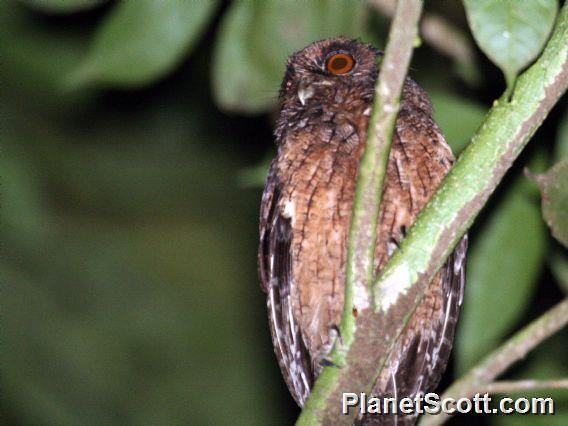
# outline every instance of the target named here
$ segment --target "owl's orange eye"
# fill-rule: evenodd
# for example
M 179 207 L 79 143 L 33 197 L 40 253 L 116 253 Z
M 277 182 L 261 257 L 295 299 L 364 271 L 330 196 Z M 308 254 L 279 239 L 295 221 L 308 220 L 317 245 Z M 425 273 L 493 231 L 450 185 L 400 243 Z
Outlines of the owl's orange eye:
M 341 53 L 332 55 L 327 61 L 326 66 L 328 72 L 335 75 L 341 75 L 346 73 L 352 70 L 354 65 L 354 61 L 353 57 L 347 54 Z

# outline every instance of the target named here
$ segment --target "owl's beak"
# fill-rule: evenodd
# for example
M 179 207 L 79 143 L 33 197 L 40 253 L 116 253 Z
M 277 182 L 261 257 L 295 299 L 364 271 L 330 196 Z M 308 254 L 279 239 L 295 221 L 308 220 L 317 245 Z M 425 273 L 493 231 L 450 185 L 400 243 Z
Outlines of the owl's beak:
M 305 82 L 301 82 L 298 88 L 297 93 L 299 99 L 302 105 L 304 106 L 309 98 L 311 98 L 314 94 L 314 89 L 313 85 L 304 83 Z

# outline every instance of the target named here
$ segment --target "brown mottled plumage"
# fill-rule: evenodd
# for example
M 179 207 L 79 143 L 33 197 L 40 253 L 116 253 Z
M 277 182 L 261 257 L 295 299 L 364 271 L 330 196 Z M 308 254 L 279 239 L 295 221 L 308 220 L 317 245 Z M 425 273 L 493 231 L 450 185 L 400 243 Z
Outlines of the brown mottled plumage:
M 378 51 L 370 45 L 339 37 L 314 43 L 289 58 L 280 96 L 282 108 L 275 132 L 279 153 L 272 163 L 262 199 L 260 226 L 259 266 L 262 288 L 267 294 L 267 303 L 274 348 L 287 385 L 298 404 L 303 405 L 330 349 L 343 308 L 346 247 L 359 161 L 364 147 L 376 80 Z M 386 262 L 451 166 L 454 158 L 441 132 L 431 117 L 431 105 L 424 91 L 412 79 L 406 79 L 388 164 L 380 212 L 375 258 L 377 270 Z M 465 237 L 428 287 L 426 295 L 412 317 L 374 388 L 375 395 L 401 397 L 434 390 L 447 363 L 463 291 L 466 242 Z M 352 69 L 336 75 L 329 68 L 330 56 L 344 54 L 353 59 Z M 379 421 L 390 421 L 383 416 Z

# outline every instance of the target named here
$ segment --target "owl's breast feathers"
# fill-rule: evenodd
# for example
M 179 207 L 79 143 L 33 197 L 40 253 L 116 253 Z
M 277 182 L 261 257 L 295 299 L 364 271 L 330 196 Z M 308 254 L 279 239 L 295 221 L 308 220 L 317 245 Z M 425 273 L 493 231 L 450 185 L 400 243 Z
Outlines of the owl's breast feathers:
M 259 260 L 261 280 L 268 297 L 268 307 L 274 346 L 286 381 L 296 401 L 303 404 L 330 348 L 332 331 L 339 323 L 343 305 L 343 293 L 347 240 L 359 161 L 365 144 L 371 101 L 346 95 L 341 105 L 342 95 L 295 121 L 280 122 L 281 137 L 278 156 L 272 164 L 264 194 L 261 215 Z M 386 262 L 451 166 L 453 156 L 440 131 L 430 116 L 431 106 L 423 91 L 409 78 L 404 89 L 401 109 L 398 116 L 385 179 L 378 226 L 375 259 L 377 270 Z M 447 362 L 463 287 L 463 262 L 466 244 L 465 239 L 430 284 L 423 300 L 411 318 L 375 387 L 375 391 L 381 395 L 412 395 L 436 385 Z

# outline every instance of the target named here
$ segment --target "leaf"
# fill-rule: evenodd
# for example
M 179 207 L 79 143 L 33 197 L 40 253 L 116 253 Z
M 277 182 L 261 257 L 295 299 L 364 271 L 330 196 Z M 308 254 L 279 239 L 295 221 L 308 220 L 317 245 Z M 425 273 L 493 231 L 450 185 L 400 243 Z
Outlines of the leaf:
M 31 8 L 41 12 L 50 13 L 70 13 L 77 12 L 94 8 L 107 1 L 108 0 L 18 0 L 22 3 Z
M 34 107 L 40 107 L 51 112 L 65 110 L 76 110 L 79 105 L 89 102 L 89 91 L 77 91 L 71 92 L 62 90 L 63 82 L 66 75 L 80 64 L 92 29 L 87 25 L 79 27 L 53 24 L 49 25 L 16 2 L 0 2 L 0 55 L 1 59 L 0 74 L 3 90 L 2 97 L 4 101 L 12 97 L 20 101 L 24 95 Z
M 280 83 L 285 70 L 285 60 L 292 53 L 312 42 L 324 38 L 342 35 L 349 37 L 362 37 L 364 5 L 362 2 L 331 1 L 293 2 L 266 1 L 262 2 L 243 1 L 233 3 L 220 24 L 219 37 L 214 54 L 213 75 L 213 86 L 215 101 L 225 110 L 249 113 L 256 113 L 269 109 L 275 104 Z
M 565 294 L 568 294 L 568 258 L 563 251 L 559 250 L 554 250 L 550 257 L 549 263 L 553 274 L 562 289 L 564 290 Z
M 28 267 L 29 259 L 7 269 L 3 255 L 0 271 L 9 284 L 3 291 L 6 308 L 5 350 L 0 354 L 3 367 L 3 385 L 17 410 L 17 424 L 83 424 L 85 418 L 94 419 L 93 424 L 179 424 L 181 417 L 190 424 L 200 424 L 205 418 L 213 424 L 272 424 L 280 403 L 274 394 L 255 390 L 279 388 L 279 380 L 265 341 L 251 336 L 251 328 L 263 332 L 262 315 L 251 314 L 249 284 L 255 280 L 254 270 L 243 272 L 248 256 L 241 229 L 229 222 L 221 228 L 216 221 L 198 222 L 188 219 L 168 222 L 160 219 L 147 223 L 131 222 L 131 226 L 118 226 L 93 215 L 88 221 L 65 214 L 59 220 L 66 220 L 60 235 L 44 251 L 45 264 Z M 236 392 L 222 410 L 215 410 L 217 399 L 210 396 Z M 226 217 L 246 223 L 244 211 L 225 208 Z M 209 303 L 190 303 L 194 300 L 213 301 Z M 245 311 L 250 320 L 241 321 Z M 146 390 L 142 392 L 130 392 L 133 388 Z M 73 368 L 60 368 L 62 363 Z
M 485 108 L 474 102 L 451 94 L 447 92 L 435 91 L 431 91 L 430 95 L 434 109 L 434 117 L 444 134 L 453 151 L 456 155 L 460 153 L 467 144 L 481 123 L 485 114 Z
M 257 279 L 249 248 L 256 233 L 250 207 L 258 205 L 257 191 L 237 191 L 233 177 L 244 156 L 222 144 L 235 135 L 236 125 L 224 126 L 226 119 L 202 99 L 187 101 L 175 86 L 136 97 L 135 114 L 131 105 L 113 104 L 120 94 L 103 101 L 92 110 L 80 111 L 80 118 L 50 119 L 21 107 L 25 99 L 0 114 L 9 121 L 2 126 L 3 205 L 1 210 L 3 251 L 0 266 L 3 283 L 3 348 L 1 352 L 3 395 L 11 400 L 10 424 L 80 425 L 90 418 L 94 424 L 180 424 L 200 424 L 205 419 L 212 424 L 286 424 L 286 398 L 265 325 L 263 295 L 256 285 Z M 235 393 L 222 410 L 217 410 L 218 399 L 211 396 Z M 204 81 L 193 79 L 187 86 L 190 93 L 196 93 Z
M 538 184 L 541 192 L 542 202 L 542 209 L 543 215 L 555 238 L 565 246 L 568 247 L 568 158 L 565 158 L 556 164 L 545 173 L 537 174 L 528 173 L 531 178 Z
M 217 1 L 169 1 L 139 0 L 119 2 L 102 25 L 96 36 L 85 61 L 70 77 L 70 83 L 72 87 L 96 84 L 107 84 L 121 86 L 139 86 L 149 84 L 172 70 L 191 50 L 215 9 Z
M 456 350 L 457 368 L 460 373 L 465 372 L 499 343 L 504 335 L 510 331 L 526 307 L 533 292 L 544 258 L 546 238 L 546 233 L 537 204 L 533 202 L 520 178 L 508 190 L 503 198 L 491 213 L 486 223 L 472 243 L 468 258 L 466 287 L 463 308 L 459 323 Z
M 0 216 L 4 227 L 2 238 L 5 244 L 23 246 L 30 250 L 35 249 L 51 236 L 52 217 L 43 200 L 41 176 L 39 176 L 33 164 L 10 139 L 12 129 L 6 130 L 8 123 L 4 123 L 3 136 L 3 154 L 0 160 L 0 165 L 5 180 L 3 186 L 3 198 L 10 201 L 4 203 Z
M 269 157 L 268 155 L 255 165 L 241 169 L 237 177 L 239 184 L 242 188 L 261 188 L 264 186 L 268 173 L 269 168 L 273 157 L 275 154 L 272 150 Z
M 518 73 L 536 58 L 543 47 L 552 29 L 558 8 L 557 0 L 533 0 L 529 1 L 509 0 L 464 0 L 467 18 L 474 37 L 481 50 L 503 71 L 509 88 L 511 88 Z

